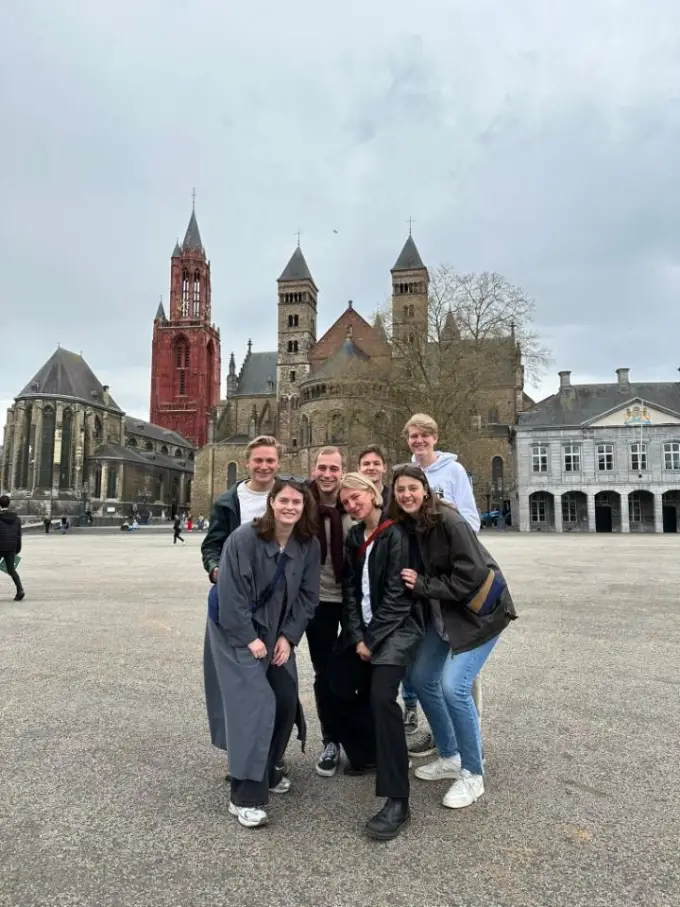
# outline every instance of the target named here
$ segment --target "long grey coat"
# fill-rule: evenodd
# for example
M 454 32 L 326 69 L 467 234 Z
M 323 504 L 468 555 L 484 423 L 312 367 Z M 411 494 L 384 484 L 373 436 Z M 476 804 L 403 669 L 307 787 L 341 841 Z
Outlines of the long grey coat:
M 317 538 L 302 544 L 291 536 L 284 553 L 288 558 L 283 579 L 278 584 L 268 601 L 252 610 L 274 577 L 279 553 L 279 544 L 262 540 L 251 523 L 240 527 L 231 534 L 224 546 L 220 562 L 218 582 L 219 609 L 218 622 L 208 619 L 208 635 L 223 704 L 229 766 L 232 777 L 259 781 L 264 776 L 275 719 L 275 697 L 266 677 L 276 641 L 282 634 L 294 647 L 298 645 L 318 604 L 320 572 L 320 547 Z M 247 646 L 259 637 L 267 647 L 267 658 L 254 659 Z M 285 667 L 297 686 L 297 673 L 294 649 Z

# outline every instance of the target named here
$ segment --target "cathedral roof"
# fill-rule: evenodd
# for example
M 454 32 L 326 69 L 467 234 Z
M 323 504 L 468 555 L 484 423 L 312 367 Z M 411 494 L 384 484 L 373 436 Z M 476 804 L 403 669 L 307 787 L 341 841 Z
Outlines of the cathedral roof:
M 182 246 L 182 252 L 193 251 L 204 252 L 196 217 L 194 209 L 192 211 L 190 219 Z
M 176 432 L 132 416 L 126 416 L 125 423 L 125 430 L 127 434 L 136 435 L 161 442 L 174 447 L 187 447 L 192 448 L 196 445 Z
M 239 377 L 237 390 L 235 395 L 246 396 L 275 393 L 277 378 L 277 351 L 271 352 L 249 352 L 244 361 Z M 273 390 L 269 387 L 268 380 L 273 381 Z
M 426 269 L 412 236 L 409 234 L 400 254 L 391 271 L 402 271 Z
M 304 256 L 299 245 L 295 250 L 286 266 L 278 279 L 281 282 L 297 282 L 307 280 L 311 282 L 316 286 Z
M 343 344 L 338 351 L 323 362 L 322 365 L 309 377 L 314 379 L 335 377 L 347 372 L 348 367 L 368 361 L 371 358 L 359 348 L 348 335 Z
M 81 355 L 59 347 L 45 363 L 19 394 L 17 399 L 24 397 L 49 397 L 56 396 L 74 399 L 93 405 L 105 406 L 110 409 L 123 412 L 110 396 L 106 403 L 104 387 Z

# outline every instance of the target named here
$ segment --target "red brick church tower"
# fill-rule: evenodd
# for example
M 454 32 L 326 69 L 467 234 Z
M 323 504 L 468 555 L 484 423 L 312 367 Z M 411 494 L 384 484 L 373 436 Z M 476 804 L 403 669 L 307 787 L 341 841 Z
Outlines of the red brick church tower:
M 177 432 L 200 447 L 206 444 L 212 408 L 219 402 L 221 366 L 219 330 L 211 323 L 211 293 L 210 268 L 201 239 L 194 208 L 193 208 L 183 243 L 175 245 L 171 260 L 170 301 L 167 317 L 161 300 L 154 320 L 152 350 L 150 422 Z

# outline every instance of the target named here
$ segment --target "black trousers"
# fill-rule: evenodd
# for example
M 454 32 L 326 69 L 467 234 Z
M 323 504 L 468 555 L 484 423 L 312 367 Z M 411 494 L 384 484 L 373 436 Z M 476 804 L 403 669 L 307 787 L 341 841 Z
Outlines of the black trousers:
M 267 672 L 267 679 L 275 695 L 276 707 L 274 726 L 264 777 L 259 782 L 248 779 L 242 780 L 231 777 L 231 801 L 234 805 L 244 807 L 265 807 L 269 800 L 269 788 L 277 785 L 282 778 L 282 770 L 275 767 L 282 762 L 295 723 L 298 701 L 298 694 L 295 682 L 284 666 L 270 666 Z
M 308 624 L 306 632 L 310 656 L 315 673 L 314 691 L 317 713 L 321 727 L 324 746 L 330 742 L 340 745 L 333 698 L 329 683 L 328 674 L 339 632 L 342 607 L 342 602 L 320 602 L 312 619 Z
M 174 530 L 173 543 L 174 544 L 176 544 L 178 539 L 183 542 L 184 542 L 184 540 L 181 534 L 181 530 Z
M 406 671 L 406 666 L 376 665 L 362 661 L 351 647 L 334 657 L 330 674 L 335 712 L 341 743 L 351 764 L 355 769 L 376 764 L 376 797 L 408 799 L 410 790 L 408 770 L 408 756 L 402 710 L 398 700 L 399 689 Z
M 22 592 L 22 585 L 21 580 L 14 566 L 15 554 L 11 554 L 0 554 L 0 559 L 4 559 L 8 575 L 14 582 L 17 592 Z

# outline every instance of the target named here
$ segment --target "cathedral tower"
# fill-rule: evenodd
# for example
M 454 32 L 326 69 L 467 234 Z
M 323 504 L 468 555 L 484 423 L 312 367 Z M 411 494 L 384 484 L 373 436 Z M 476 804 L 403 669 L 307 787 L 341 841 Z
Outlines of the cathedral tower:
M 170 296 L 167 317 L 161 301 L 156 314 L 153 329 L 150 418 L 153 423 L 177 432 L 200 447 L 208 441 L 208 427 L 213 408 L 220 401 L 220 333 L 211 323 L 211 296 L 210 265 L 203 247 L 194 208 L 182 244 L 176 243 L 171 259 Z
M 296 422 L 295 411 L 299 404 L 299 385 L 309 372 L 309 352 L 316 341 L 316 324 L 318 291 L 299 244 L 278 280 L 278 340 L 277 363 L 277 395 L 279 403 L 279 438 L 286 445 L 292 445 Z
M 428 307 L 429 273 L 422 260 L 412 236 L 410 232 L 395 264 L 391 270 L 392 280 L 392 309 L 393 335 L 398 349 L 406 343 L 416 343 L 420 337 L 426 343 L 428 336 Z

